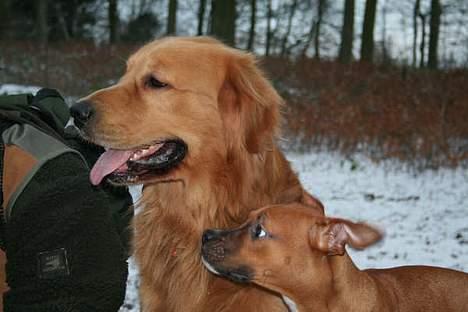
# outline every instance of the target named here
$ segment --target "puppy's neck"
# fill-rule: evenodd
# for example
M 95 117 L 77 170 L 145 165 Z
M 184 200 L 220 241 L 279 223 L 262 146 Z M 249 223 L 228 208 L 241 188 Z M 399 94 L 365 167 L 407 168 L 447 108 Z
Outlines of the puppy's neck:
M 358 269 L 347 252 L 342 256 L 330 256 L 329 259 L 330 268 L 333 276 L 332 277 L 333 289 L 332 296 L 329 297 L 327 304 L 329 311 L 360 311 L 364 312 L 369 311 L 374 311 L 374 308 L 377 304 L 377 297 L 375 285 L 372 278 L 364 271 Z M 366 302 L 366 306 L 362 306 L 362 302 Z
M 284 302 L 288 308 L 288 312 L 307 312 L 311 311 L 318 312 L 327 312 L 331 311 L 328 308 L 325 300 L 314 300 L 310 298 L 306 299 L 305 298 L 299 299 L 293 299 L 285 295 L 282 296 Z
M 366 272 L 360 271 L 355 265 L 346 252 L 343 256 L 330 256 L 328 259 L 330 270 L 322 274 L 331 274 L 331 285 L 323 285 L 322 291 L 328 289 L 327 294 L 316 294 L 306 289 L 301 293 L 283 295 L 283 299 L 291 312 L 326 311 L 328 312 L 349 311 L 371 311 L 372 307 L 376 305 L 376 290 L 372 281 Z M 365 302 L 369 303 L 369 307 L 363 307 L 360 303 L 365 296 Z M 310 277 L 316 280 L 318 277 Z

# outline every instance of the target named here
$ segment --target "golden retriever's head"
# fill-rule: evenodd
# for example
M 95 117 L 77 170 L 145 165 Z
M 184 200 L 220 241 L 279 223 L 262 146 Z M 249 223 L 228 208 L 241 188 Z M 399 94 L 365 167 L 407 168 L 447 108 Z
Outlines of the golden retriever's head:
M 254 56 L 228 47 L 213 39 L 204 37 L 158 39 L 144 46 L 128 59 L 126 72 L 118 83 L 108 88 L 100 90 L 84 98 L 72 107 L 71 112 L 84 137 L 109 149 L 98 161 L 90 174 L 92 182 L 97 185 L 105 176 L 115 183 L 127 184 L 186 178 L 187 173 L 196 174 L 225 163 L 233 154 L 246 153 L 251 154 L 260 153 L 272 145 L 278 124 L 281 99 L 256 66 Z

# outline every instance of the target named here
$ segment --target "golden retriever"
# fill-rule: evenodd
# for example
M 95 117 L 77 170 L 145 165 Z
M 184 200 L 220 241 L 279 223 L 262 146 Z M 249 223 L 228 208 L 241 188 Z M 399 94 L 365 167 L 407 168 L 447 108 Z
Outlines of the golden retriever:
M 238 226 L 246 219 L 250 211 L 258 207 L 278 203 L 303 202 L 323 213 L 323 208 L 319 202 L 303 190 L 297 177 L 275 142 L 278 132 L 282 100 L 258 68 L 252 55 L 226 46 L 214 39 L 206 37 L 174 37 L 154 41 L 144 46 L 128 59 L 126 72 L 117 84 L 89 95 L 72 107 L 72 114 L 84 137 L 108 149 L 97 162 L 91 172 L 91 182 L 98 184 L 105 178 L 116 184 L 144 184 L 141 213 L 135 216 L 134 252 L 141 274 L 140 292 L 143 311 L 179 312 L 184 311 L 288 311 L 280 297 L 256 286 L 236 284 L 210 274 L 203 266 L 200 255 L 201 235 L 206 228 Z

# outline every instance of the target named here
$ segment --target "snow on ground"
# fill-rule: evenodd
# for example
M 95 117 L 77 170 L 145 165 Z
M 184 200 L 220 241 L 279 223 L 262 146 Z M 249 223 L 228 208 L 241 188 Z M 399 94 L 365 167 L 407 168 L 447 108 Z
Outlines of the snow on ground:
M 388 163 L 379 165 L 371 162 L 363 157 L 351 160 L 328 153 L 302 155 L 294 154 L 288 156 L 299 175 L 306 189 L 317 195 L 324 203 L 327 215 L 343 217 L 366 222 L 379 226 L 386 232 L 385 239 L 377 245 L 360 252 L 349 250 L 359 268 L 379 268 L 402 265 L 420 264 L 447 267 L 468 272 L 468 171 L 463 169 L 452 170 L 446 169 L 435 171 L 430 170 L 418 173 L 413 173 Z
M 336 154 L 323 153 L 291 154 L 287 155 L 305 188 L 322 200 L 326 208 L 327 215 L 347 218 L 357 221 L 364 221 L 378 226 L 386 232 L 385 239 L 379 243 L 363 251 L 348 250 L 359 268 L 382 268 L 394 266 L 419 264 L 424 265 L 441 266 L 468 272 L 468 171 L 460 168 L 455 170 L 443 169 L 436 171 L 430 170 L 418 173 L 411 172 L 391 163 L 376 164 L 363 157 L 345 158 Z M 136 267 L 132 261 L 125 306 L 120 312 L 139 312 L 136 287 L 138 280 Z M 133 194 L 138 197 L 138 189 Z
M 10 95 L 24 93 L 26 93 L 37 94 L 35 93 L 43 87 L 37 86 L 28 86 L 13 84 L 0 84 L 0 95 Z M 79 97 L 73 96 L 71 96 L 62 94 L 67 105 L 71 106 L 78 98 Z
M 31 93 L 35 94 L 40 88 L 41 87 L 33 86 L 26 86 L 14 84 L 0 84 L 0 95 L 10 94 L 27 93 Z

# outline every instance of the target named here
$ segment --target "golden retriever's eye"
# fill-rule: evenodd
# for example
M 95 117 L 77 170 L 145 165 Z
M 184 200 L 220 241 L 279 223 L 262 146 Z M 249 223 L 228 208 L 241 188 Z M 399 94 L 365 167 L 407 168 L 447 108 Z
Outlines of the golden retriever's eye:
M 153 76 L 149 76 L 146 81 L 145 84 L 147 87 L 154 89 L 158 89 L 163 88 L 169 85 L 167 84 L 162 82 L 157 79 Z

